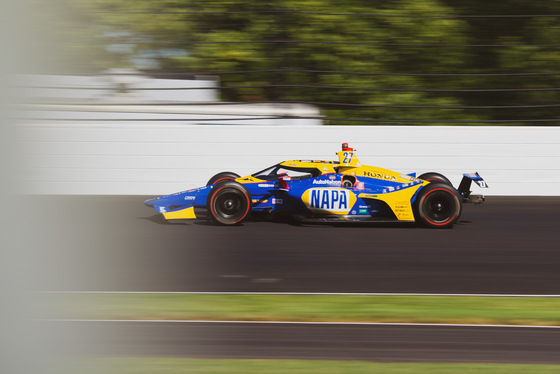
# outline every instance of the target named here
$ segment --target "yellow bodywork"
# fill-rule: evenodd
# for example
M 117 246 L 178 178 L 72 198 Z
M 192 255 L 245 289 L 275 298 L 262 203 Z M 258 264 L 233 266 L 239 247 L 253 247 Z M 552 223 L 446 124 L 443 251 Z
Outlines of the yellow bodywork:
M 251 175 L 249 175 L 249 176 L 237 178 L 235 181 L 243 184 L 246 183 L 260 183 L 267 182 L 261 179 L 257 178 L 256 178 Z
M 306 161 L 296 160 L 284 161 L 279 165 L 296 168 L 314 168 L 318 170 L 323 174 L 341 174 L 355 176 L 359 184 L 361 177 L 366 177 L 404 184 L 405 188 L 395 189 L 389 188 L 381 193 L 368 193 L 348 190 L 347 197 L 352 204 L 356 201 L 356 197 L 364 199 L 373 199 L 385 202 L 393 212 L 398 220 L 403 221 L 413 221 L 415 220 L 411 204 L 411 199 L 419 188 L 429 183 L 405 174 L 378 167 L 362 165 L 355 153 L 350 147 L 340 152 L 337 152 L 339 159 L 338 163 L 333 161 Z M 165 219 L 186 219 L 195 218 L 193 207 L 178 211 L 164 213 Z M 249 175 L 235 179 L 238 183 L 262 183 L 267 181 Z M 310 199 L 309 194 L 309 190 L 301 197 L 305 202 Z M 347 214 L 347 212 L 343 212 L 329 211 L 329 214 Z M 344 190 L 344 188 L 332 188 L 338 190 Z M 313 211 L 316 213 L 323 213 L 320 211 Z M 410 186 L 405 186 L 410 183 Z
M 358 195 L 361 198 L 371 198 L 383 201 L 389 206 L 397 218 L 398 220 L 407 221 L 413 221 L 415 220 L 410 202 L 413 195 L 421 185 L 416 186 L 405 189 L 383 194 L 369 194 L 365 193 Z
M 360 193 L 357 197 L 374 199 L 386 202 L 399 221 L 415 221 L 410 201 L 419 188 L 429 183 L 410 176 L 383 168 L 363 165 L 352 150 L 347 150 L 336 153 L 339 157 L 339 173 L 352 175 L 357 177 L 359 182 L 360 176 L 401 183 L 405 184 L 413 181 L 422 183 L 403 189 L 391 191 L 379 194 L 365 193 Z
M 338 166 L 336 163 L 329 161 L 300 161 L 293 160 L 289 161 L 285 161 L 279 164 L 285 166 L 303 168 L 315 168 L 319 170 L 323 174 L 336 173 L 335 167 Z
M 185 209 L 169 212 L 166 212 L 162 213 L 165 219 L 195 219 L 196 217 L 194 211 L 194 207 L 190 207 Z
M 336 153 L 339 159 L 338 163 L 330 161 L 306 161 L 296 160 L 284 161 L 279 165 L 298 168 L 316 168 L 323 174 L 333 174 L 335 173 L 356 176 L 358 183 L 361 177 L 366 177 L 405 184 L 415 181 L 418 184 L 405 188 L 376 194 L 368 193 L 353 193 L 348 196 L 353 205 L 355 201 L 356 196 L 363 199 L 375 199 L 386 203 L 400 221 L 415 221 L 410 201 L 419 188 L 429 183 L 405 174 L 378 167 L 362 165 L 355 153 L 352 149 L 349 148 Z M 266 181 L 251 176 L 247 176 L 236 179 L 237 182 L 244 183 L 260 183 Z M 309 199 L 309 194 L 305 192 L 302 198 L 304 200 Z M 344 212 L 336 212 L 330 211 L 329 214 L 347 214 Z M 318 210 L 314 213 L 321 213 Z

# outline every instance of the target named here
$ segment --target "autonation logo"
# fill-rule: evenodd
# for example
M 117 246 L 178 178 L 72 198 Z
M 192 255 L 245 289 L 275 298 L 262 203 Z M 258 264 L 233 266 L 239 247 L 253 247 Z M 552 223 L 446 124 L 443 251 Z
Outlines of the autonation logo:
M 341 182 L 337 180 L 314 180 L 313 183 L 315 185 L 325 185 L 340 186 L 341 184 Z

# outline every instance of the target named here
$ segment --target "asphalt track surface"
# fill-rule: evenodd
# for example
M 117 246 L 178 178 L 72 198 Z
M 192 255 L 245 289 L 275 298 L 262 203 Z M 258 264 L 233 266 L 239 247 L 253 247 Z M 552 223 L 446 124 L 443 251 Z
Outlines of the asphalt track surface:
M 384 292 L 516 294 L 560 294 L 560 197 L 489 197 L 482 206 L 465 205 L 460 222 L 448 230 L 427 229 L 408 224 L 343 226 L 317 225 L 299 226 L 287 223 L 249 221 L 240 226 L 227 227 L 198 222 L 172 224 L 164 222 L 154 210 L 143 205 L 144 196 L 54 196 L 31 198 L 27 205 L 26 222 L 34 245 L 40 247 L 35 260 L 49 270 L 37 280 L 41 290 L 190 292 Z
M 535 198 L 489 197 L 483 206 L 465 205 L 461 221 L 451 230 L 422 229 L 409 224 L 344 226 L 312 225 L 250 221 L 235 227 L 224 227 L 204 223 L 168 224 L 142 203 L 148 197 L 132 196 L 54 196 L 29 198 L 21 207 L 30 236 L 22 239 L 38 249 L 30 262 L 46 271 L 32 272 L 38 289 L 48 291 L 141 291 L 164 292 L 200 291 L 231 292 L 384 292 L 516 294 L 560 294 L 560 198 Z M 66 322 L 63 328 L 72 330 L 66 335 L 58 329 L 45 335 L 59 338 L 66 349 L 95 354 L 204 357 L 211 358 L 280 358 L 362 360 L 397 362 L 467 362 L 560 363 L 560 329 L 427 326 L 395 326 L 268 324 L 100 322 Z M 39 328 L 54 328 L 51 322 Z
M 162 356 L 175 357 L 261 359 L 352 360 L 386 362 L 452 362 L 560 364 L 560 331 L 553 329 L 502 327 L 397 326 L 269 324 L 222 323 L 94 322 L 70 322 L 72 326 L 72 339 L 62 338 L 68 345 L 64 347 L 65 351 L 80 355 Z M 61 338 L 60 330 L 54 336 Z M 46 327 L 52 329 L 57 327 L 51 325 Z

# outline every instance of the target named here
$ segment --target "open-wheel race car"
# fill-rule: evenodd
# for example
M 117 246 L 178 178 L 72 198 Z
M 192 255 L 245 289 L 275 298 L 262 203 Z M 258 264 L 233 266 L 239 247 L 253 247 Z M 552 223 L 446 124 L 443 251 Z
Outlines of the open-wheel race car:
M 473 180 L 479 187 L 486 188 L 488 184 L 476 173 L 465 173 L 457 189 L 444 175 L 431 172 L 416 177 L 416 173 L 405 174 L 377 167 L 362 165 L 352 148 L 344 143 L 336 161 L 299 160 L 285 161 L 250 175 L 243 177 L 231 172 L 222 172 L 211 178 L 206 186 L 146 200 L 145 204 L 153 207 L 168 220 L 202 219 L 225 225 L 241 224 L 248 216 L 288 215 L 305 222 L 362 222 L 366 221 L 385 222 L 389 221 L 414 222 L 426 227 L 449 228 L 460 218 L 463 202 L 481 203 L 485 198 L 481 195 L 472 195 L 470 189 Z

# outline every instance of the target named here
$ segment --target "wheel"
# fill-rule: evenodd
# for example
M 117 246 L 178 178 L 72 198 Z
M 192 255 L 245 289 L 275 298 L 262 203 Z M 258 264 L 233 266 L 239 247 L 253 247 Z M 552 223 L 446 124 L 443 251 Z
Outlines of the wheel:
M 250 194 L 246 188 L 240 183 L 230 180 L 225 180 L 218 183 L 214 186 L 209 194 L 207 202 L 207 207 L 210 217 L 214 222 L 226 225 L 232 225 L 237 224 L 243 221 L 249 212 L 251 207 L 251 199 Z
M 420 190 L 413 206 L 414 214 L 416 219 L 421 225 L 434 228 L 450 228 L 459 219 L 462 209 L 461 199 L 458 193 L 453 187 L 441 182 L 432 182 Z
M 433 172 L 429 172 L 421 175 L 417 178 L 431 182 L 440 182 L 445 183 L 451 186 L 453 186 L 452 185 L 448 178 L 447 178 L 443 175 L 439 173 Z
M 232 180 L 236 179 L 240 177 L 237 173 L 229 172 L 225 171 L 227 172 L 222 172 L 215 175 L 208 181 L 206 185 L 211 185 L 219 182 L 225 180 Z

